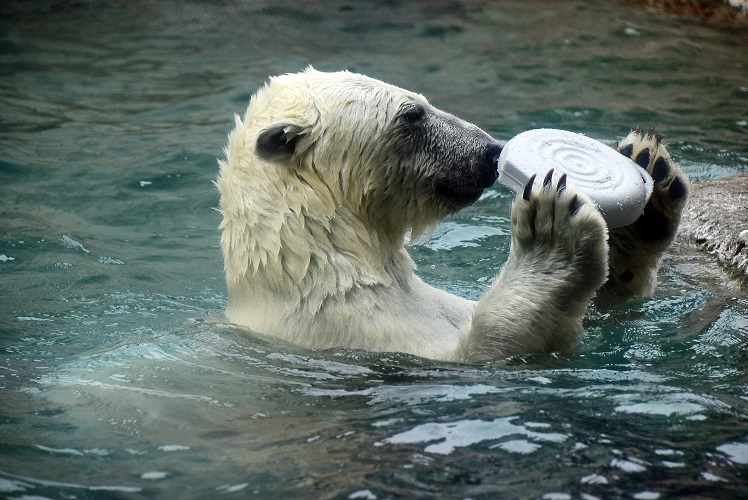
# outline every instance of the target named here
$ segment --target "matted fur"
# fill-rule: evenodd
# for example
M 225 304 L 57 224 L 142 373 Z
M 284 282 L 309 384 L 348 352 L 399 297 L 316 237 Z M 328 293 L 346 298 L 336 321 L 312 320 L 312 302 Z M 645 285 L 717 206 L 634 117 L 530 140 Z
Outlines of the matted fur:
M 306 346 L 318 348 L 338 347 L 405 352 L 436 359 L 463 361 L 504 358 L 511 355 L 562 350 L 575 345 L 582 331 L 581 319 L 592 296 L 606 280 L 608 272 L 607 227 L 590 200 L 570 186 L 538 182 L 515 201 L 512 212 L 512 244 L 509 258 L 489 291 L 476 304 L 425 284 L 414 272 L 415 266 L 404 247 L 405 235 L 431 231 L 441 218 L 477 200 L 481 192 L 495 181 L 499 144 L 479 128 L 431 106 L 423 96 L 364 76 L 346 72 L 322 73 L 309 68 L 305 72 L 274 77 L 253 96 L 243 120 L 237 116 L 217 182 L 221 194 L 222 244 L 229 298 L 225 316 L 232 322 Z

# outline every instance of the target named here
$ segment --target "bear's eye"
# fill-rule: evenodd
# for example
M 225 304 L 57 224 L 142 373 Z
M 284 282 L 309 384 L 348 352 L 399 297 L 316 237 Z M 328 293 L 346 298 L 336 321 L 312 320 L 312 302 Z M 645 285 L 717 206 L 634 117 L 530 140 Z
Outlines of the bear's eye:
M 425 117 L 426 113 L 425 107 L 419 104 L 409 103 L 402 106 L 399 114 L 399 118 L 404 121 L 408 123 L 414 123 L 420 121 Z

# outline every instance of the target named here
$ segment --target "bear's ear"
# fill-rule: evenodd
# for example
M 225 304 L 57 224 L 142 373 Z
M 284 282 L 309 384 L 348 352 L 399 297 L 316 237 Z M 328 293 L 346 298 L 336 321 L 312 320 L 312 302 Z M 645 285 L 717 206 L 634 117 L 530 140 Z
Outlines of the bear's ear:
M 261 159 L 272 161 L 282 161 L 290 159 L 296 152 L 298 143 L 302 136 L 306 132 L 303 127 L 290 123 L 276 123 L 264 128 L 259 132 L 256 138 L 255 152 Z

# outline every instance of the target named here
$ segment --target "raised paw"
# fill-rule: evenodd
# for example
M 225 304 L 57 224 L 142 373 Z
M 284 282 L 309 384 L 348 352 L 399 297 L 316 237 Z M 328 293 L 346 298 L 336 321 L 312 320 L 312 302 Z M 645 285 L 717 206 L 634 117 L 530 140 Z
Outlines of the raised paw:
M 656 135 L 653 127 L 644 134 L 638 126 L 624 139 L 614 146 L 620 153 L 630 158 L 649 173 L 654 181 L 653 193 L 642 214 L 636 221 L 628 226 L 611 230 L 609 235 L 610 249 L 610 260 L 609 280 L 600 292 L 605 302 L 617 301 L 650 295 L 656 284 L 656 273 L 661 254 L 672 242 L 677 231 L 682 211 L 687 201 L 690 185 L 687 177 L 671 157 L 660 136 Z
M 509 257 L 490 289 L 476 304 L 469 331 L 460 348 L 462 359 L 474 361 L 531 353 L 548 353 L 567 350 L 577 343 L 583 331 L 581 321 L 594 294 L 607 278 L 608 262 L 607 227 L 600 213 L 588 198 L 567 181 L 566 176 L 557 174 L 550 170 L 541 183 L 532 177 L 521 194 L 515 198 L 512 209 L 512 242 Z
M 570 293 L 579 293 L 593 292 L 602 285 L 607 275 L 607 227 L 600 213 L 586 195 L 577 191 L 573 185 L 567 185 L 565 174 L 558 175 L 551 169 L 540 184 L 533 176 L 528 182 L 522 194 L 515 200 L 512 211 L 512 246 L 510 258 L 530 267 L 536 272 L 549 276 L 562 276 L 562 280 L 569 285 Z
M 631 225 L 630 229 L 634 231 L 642 243 L 659 248 L 667 248 L 675 235 L 680 219 L 680 215 L 688 196 L 689 181 L 678 165 L 674 162 L 662 141 L 652 128 L 644 135 L 638 126 L 617 147 L 618 151 L 633 160 L 650 174 L 654 181 L 653 193 L 641 217 Z

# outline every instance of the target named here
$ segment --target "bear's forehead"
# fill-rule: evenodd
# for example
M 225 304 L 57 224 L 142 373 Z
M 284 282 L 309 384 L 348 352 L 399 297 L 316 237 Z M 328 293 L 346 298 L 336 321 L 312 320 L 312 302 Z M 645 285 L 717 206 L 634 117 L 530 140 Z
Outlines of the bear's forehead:
M 368 106 L 393 106 L 398 107 L 404 102 L 411 102 L 415 101 L 424 104 L 428 104 L 427 100 L 421 95 L 367 76 L 346 72 L 323 73 L 309 68 L 305 73 L 284 75 L 272 79 L 270 83 L 271 91 L 286 94 L 306 93 L 306 97 L 310 102 L 339 103 L 345 104 L 359 103 Z
M 426 100 L 421 96 L 417 94 L 392 85 L 386 84 L 374 79 L 363 77 L 356 78 L 330 79 L 321 83 L 317 88 L 321 99 L 342 100 L 352 100 L 368 105 L 390 105 L 399 106 L 402 102 L 417 101 L 425 104 Z

